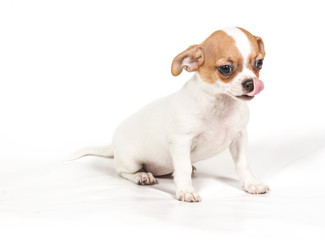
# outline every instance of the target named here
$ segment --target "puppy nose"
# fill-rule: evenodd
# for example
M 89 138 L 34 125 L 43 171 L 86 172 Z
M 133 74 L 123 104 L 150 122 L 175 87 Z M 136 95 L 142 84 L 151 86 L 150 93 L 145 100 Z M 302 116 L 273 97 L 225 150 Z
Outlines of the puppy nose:
M 247 80 L 242 83 L 243 87 L 247 92 L 248 93 L 254 90 L 254 83 L 252 79 L 249 79 Z

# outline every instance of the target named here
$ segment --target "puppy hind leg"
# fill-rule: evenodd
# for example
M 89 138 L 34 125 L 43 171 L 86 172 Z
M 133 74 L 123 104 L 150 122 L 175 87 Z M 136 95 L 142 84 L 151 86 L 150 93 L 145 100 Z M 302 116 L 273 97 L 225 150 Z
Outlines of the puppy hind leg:
M 143 171 L 143 165 L 137 161 L 136 160 L 130 161 L 129 159 L 126 163 L 126 161 L 122 161 L 121 158 L 117 157 L 114 158 L 115 162 L 115 167 L 117 172 L 120 176 L 133 182 L 140 185 L 152 185 L 157 183 L 157 181 L 154 177 L 152 173 Z
M 138 172 L 134 173 L 121 173 L 120 175 L 125 178 L 134 182 L 139 185 L 152 185 L 157 183 L 157 181 L 152 174 L 153 173 L 147 172 Z

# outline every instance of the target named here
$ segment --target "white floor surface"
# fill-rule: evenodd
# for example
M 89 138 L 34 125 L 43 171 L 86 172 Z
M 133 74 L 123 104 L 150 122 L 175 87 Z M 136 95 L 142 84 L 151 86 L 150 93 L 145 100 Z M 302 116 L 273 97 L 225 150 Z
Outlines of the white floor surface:
M 241 239 L 258 239 L 262 236 L 266 239 L 324 239 L 325 215 L 325 177 L 324 173 L 325 137 L 316 135 L 308 137 L 278 140 L 274 139 L 265 140 L 250 144 L 249 154 L 253 171 L 266 183 L 271 187 L 271 193 L 264 195 L 251 195 L 242 191 L 234 171 L 232 162 L 228 153 L 196 164 L 197 170 L 193 181 L 202 198 L 201 203 L 185 203 L 175 200 L 174 185 L 171 177 L 158 178 L 159 184 L 152 186 L 140 186 L 121 178 L 115 173 L 112 159 L 89 157 L 74 162 L 54 161 L 52 163 L 32 161 L 18 167 L 12 162 L 0 167 L 0 221 L 2 234 L 6 234 L 7 238 L 30 236 L 49 239 L 76 237 L 83 239 L 93 237 L 106 239 L 110 236 L 124 237 L 129 236 L 140 240 L 152 234 L 157 238 L 166 238 L 171 235 L 189 238 L 202 236 Z

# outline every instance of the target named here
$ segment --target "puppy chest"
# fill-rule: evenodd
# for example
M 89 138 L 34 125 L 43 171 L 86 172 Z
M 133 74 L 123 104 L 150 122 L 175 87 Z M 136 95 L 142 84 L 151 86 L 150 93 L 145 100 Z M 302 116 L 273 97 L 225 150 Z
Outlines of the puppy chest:
M 202 124 L 201 131 L 193 141 L 192 148 L 192 153 L 200 158 L 200 156 L 205 157 L 211 157 L 216 154 L 222 151 L 229 146 L 232 141 L 238 134 L 242 129 L 246 127 L 247 121 L 246 116 L 239 115 L 223 118 L 217 118 L 203 121 Z
M 223 145 L 231 139 L 233 139 L 236 133 L 238 133 L 237 127 L 233 126 L 229 126 L 228 124 L 217 123 L 213 125 L 211 124 L 210 124 L 204 128 L 202 132 L 195 138 L 193 144 L 201 149 L 205 148 L 203 149 L 215 148 Z

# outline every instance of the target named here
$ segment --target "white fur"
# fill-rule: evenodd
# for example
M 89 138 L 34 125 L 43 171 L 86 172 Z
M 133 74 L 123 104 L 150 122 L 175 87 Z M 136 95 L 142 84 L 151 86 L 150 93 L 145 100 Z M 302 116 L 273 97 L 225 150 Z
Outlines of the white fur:
M 146 184 L 156 183 L 151 175 L 138 174 L 143 171 L 158 176 L 173 173 L 176 186 L 176 195 L 179 200 L 192 202 L 200 201 L 200 197 L 194 189 L 191 181 L 192 163 L 212 157 L 229 148 L 233 157 L 239 177 L 245 190 L 251 193 L 263 193 L 268 191 L 268 187 L 260 183 L 252 174 L 249 169 L 246 157 L 247 139 L 246 126 L 248 122 L 249 114 L 246 102 L 234 98 L 232 93 L 225 91 L 226 85 L 221 83 L 209 84 L 202 80 L 197 72 L 178 92 L 154 102 L 146 106 L 122 123 L 116 130 L 114 134 L 112 145 L 116 170 L 121 176 L 137 183 Z M 237 46 L 245 58 L 250 50 L 246 36 L 238 29 L 226 30 L 236 41 Z M 245 67 L 237 82 L 246 75 L 250 74 Z M 103 153 L 109 154 L 110 150 Z
M 251 53 L 252 49 L 251 44 L 248 39 L 244 32 L 242 31 L 238 28 L 230 27 L 232 28 L 227 28 L 223 29 L 223 31 L 233 38 L 235 41 L 236 46 L 242 56 L 244 61 L 243 65 L 243 69 L 241 73 L 240 73 L 234 78 L 230 84 L 224 84 L 225 86 L 224 87 L 228 93 L 234 96 L 239 96 L 243 94 L 244 94 L 242 87 L 242 85 L 243 81 L 249 78 L 252 78 L 257 76 L 248 68 L 249 60 L 249 56 Z
M 230 27 L 231 28 L 226 28 L 221 31 L 223 31 L 233 38 L 236 44 L 236 46 L 240 52 L 243 57 L 244 61 L 244 67 L 247 67 L 248 63 L 248 58 L 251 53 L 251 45 L 245 33 L 238 28 Z

